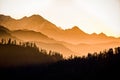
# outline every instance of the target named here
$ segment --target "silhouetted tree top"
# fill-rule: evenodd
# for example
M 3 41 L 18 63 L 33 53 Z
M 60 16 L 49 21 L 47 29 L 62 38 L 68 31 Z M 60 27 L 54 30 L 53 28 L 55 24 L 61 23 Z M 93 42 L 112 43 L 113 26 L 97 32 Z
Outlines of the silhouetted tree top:
M 18 42 L 18 44 L 16 40 L 12 40 L 11 38 L 7 39 L 9 40 L 1 39 L 0 44 L 0 65 L 4 64 L 5 65 L 10 64 L 12 65 L 13 63 L 18 64 L 22 64 L 24 63 L 29 64 L 27 63 L 31 64 L 34 63 L 38 64 L 41 63 L 39 64 L 44 63 L 51 63 L 61 60 L 63 60 L 63 57 L 60 53 L 52 51 L 51 52 L 50 56 L 45 49 L 39 49 L 36 45 L 35 43 L 27 42 Z
M 37 65 L 32 64 L 32 66 L 30 66 L 19 68 L 12 69 L 8 70 L 9 75 L 15 77 L 13 76 L 25 77 L 23 76 L 34 77 L 34 78 L 36 77 L 40 79 L 43 79 L 44 77 L 44 80 L 53 79 L 53 78 L 57 80 L 58 78 L 62 80 L 66 79 L 78 80 L 102 80 L 106 78 L 106 80 L 109 78 L 114 79 L 118 78 L 119 80 L 119 75 L 117 78 L 117 76 L 120 71 L 120 47 L 117 47 L 113 49 L 111 48 L 107 50 L 101 51 L 98 53 L 96 52 L 92 54 L 90 53 L 89 52 L 87 56 L 82 56 L 80 57 L 71 55 L 68 59 L 63 59 L 62 55 L 56 52 L 52 51 L 49 51 L 47 54 L 47 51 L 43 49 L 39 50 L 35 44 L 36 43 L 24 42 L 19 42 L 19 44 L 15 44 L 11 43 L 14 40 L 6 41 L 3 38 L 0 43 L 0 63 L 6 63 L 7 61 L 6 59 L 8 59 L 8 62 L 11 61 L 17 61 L 17 63 L 15 64 L 22 62 L 20 61 L 24 61 L 22 63 L 28 64 L 29 62 L 29 61 L 33 63 L 34 62 L 39 64 Z M 12 57 L 11 59 L 5 57 L 5 56 Z M 7 44 L 9 41 L 10 43 L 11 44 Z M 40 63 L 45 63 L 41 65 Z M 3 72 L 5 73 L 4 70 Z M 46 65 L 47 64 L 49 65 Z M 6 72 L 6 69 L 5 70 Z M 6 74 L 5 75 L 6 77 Z

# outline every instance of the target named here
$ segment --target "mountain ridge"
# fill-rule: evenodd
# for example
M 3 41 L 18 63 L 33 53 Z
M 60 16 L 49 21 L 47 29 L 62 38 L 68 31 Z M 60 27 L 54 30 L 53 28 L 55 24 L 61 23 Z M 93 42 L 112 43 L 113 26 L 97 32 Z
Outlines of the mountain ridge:
M 46 22 L 46 21 L 50 23 L 51 24 L 52 24 L 56 27 L 58 28 L 56 29 L 61 29 L 54 24 L 49 21 L 38 14 L 34 14 L 30 16 L 25 16 L 21 18 L 17 19 L 14 18 L 8 15 L 0 14 L 0 24 L 3 24 L 2 21 L 4 20 L 9 22 L 9 20 L 15 20 L 19 22 L 19 21 L 27 19 L 28 21 L 28 19 L 32 19 L 33 21 L 32 22 L 36 21 L 34 22 L 37 22 L 37 19 L 40 25 L 40 19 L 41 21 L 42 22 Z M 75 26 L 71 27 L 73 28 L 64 29 L 67 30 L 72 30 L 70 29 L 74 30 L 77 29 L 75 30 L 79 30 L 85 33 L 85 32 L 80 29 L 79 27 Z M 105 33 L 101 32 L 102 33 L 106 35 Z M 5 26 L 9 28 L 8 29 L 10 28 L 7 26 Z M 92 35 L 94 33 L 93 31 Z M 3 26 L 4 26 L 5 25 L 3 25 Z M 62 30 L 63 30 L 63 29 L 62 28 Z
M 1 14 L 0 17 L 0 25 L 6 26 L 8 29 L 18 30 L 19 29 L 25 29 L 37 31 L 41 32 L 46 35 L 51 36 L 49 37 L 55 38 L 54 35 L 55 37 L 55 32 L 57 36 L 60 36 L 60 38 L 58 37 L 57 40 L 61 40 L 59 39 L 63 37 L 64 36 L 59 35 L 61 34 L 64 35 L 66 31 L 70 31 L 78 33 L 77 32 L 80 34 L 84 34 L 88 35 L 88 33 L 86 33 L 76 26 L 74 26 L 70 29 L 64 29 L 66 30 L 60 29 L 55 25 L 49 21 L 45 19 L 41 16 L 37 14 L 32 15 L 28 17 L 25 16 L 25 17 L 19 19 L 15 19 L 9 16 L 6 16 Z M 107 34 L 102 33 L 105 35 Z
M 39 32 L 37 32 L 30 30 L 17 30 L 11 31 L 8 29 L 2 26 L 0 28 L 0 32 L 1 34 L 1 29 L 3 29 L 3 31 L 9 30 L 8 31 L 10 32 L 9 35 L 8 34 L 5 38 L 4 36 L 6 35 L 0 34 L 3 36 L 0 36 L 0 39 L 4 39 L 5 41 L 11 38 L 13 40 L 17 40 L 17 42 L 21 41 L 19 42 L 32 42 L 36 43 L 36 44 L 39 48 L 39 49 L 43 48 L 41 49 L 46 49 L 48 51 L 52 50 L 51 51 L 59 52 L 63 54 L 65 55 L 63 56 L 74 55 L 72 54 L 76 52 L 74 52 L 62 44 L 61 43 L 61 42 L 55 40 L 51 38 L 50 38 L 47 36 Z M 18 41 L 19 38 L 21 40 Z M 6 32 L 5 34 L 7 34 Z
M 79 28 L 80 27 L 74 26 L 72 28 L 66 29 L 65 30 L 61 29 L 49 21 L 45 19 L 42 16 L 35 14 L 33 15 L 32 15 L 28 17 L 24 17 L 18 20 L 11 17 L 10 16 L 0 15 L 0 25 L 6 26 L 8 29 L 17 30 L 21 29 L 24 30 L 22 29 L 32 30 L 34 31 L 43 33 L 43 34 L 48 36 L 49 37 L 54 39 L 58 41 L 62 41 L 74 44 L 85 43 L 101 43 L 102 40 L 102 42 L 106 41 L 106 42 L 110 40 L 110 42 L 113 38 L 114 40 L 116 39 L 120 39 L 120 38 L 117 38 L 112 36 L 108 36 L 102 32 L 98 34 L 95 33 L 91 34 L 86 33 Z
M 31 42 L 35 42 L 39 48 L 41 48 L 45 49 L 49 51 L 50 50 L 58 52 L 61 52 L 65 57 L 69 57 L 71 55 L 75 55 L 80 56 L 85 55 L 89 52 L 93 52 L 97 51 L 98 52 L 105 49 L 112 47 L 115 47 L 120 45 L 120 41 L 118 39 L 117 41 L 113 40 L 109 41 L 110 42 L 106 41 L 105 43 L 105 41 L 98 44 L 94 44 L 88 43 L 90 44 L 85 43 L 73 44 L 67 42 L 67 43 L 62 41 L 58 41 L 51 38 L 39 32 L 37 32 L 30 30 L 17 30 L 11 31 L 8 29 L 2 26 L 2 29 L 5 30 L 9 30 L 10 32 L 10 34 L 11 36 L 19 39 L 26 42 L 26 38 L 27 40 L 27 41 Z M 98 35 L 100 34 L 96 34 L 94 35 Z M 8 38 L 10 38 L 9 35 Z M 1 36 L 0 38 L 2 38 Z M 80 52 L 82 53 L 79 53 Z
M 102 33 L 97 34 L 97 33 L 90 34 L 86 33 L 79 28 L 80 27 L 75 26 L 69 29 L 65 29 L 65 30 L 59 28 L 55 25 L 49 21 L 38 15 L 34 15 L 29 17 L 24 17 L 18 20 L 12 19 L 12 18 L 8 16 L 0 15 L 0 25 L 4 26 L 12 31 L 11 35 L 16 37 L 24 41 L 25 40 L 30 41 L 34 41 L 39 43 L 40 42 L 42 46 L 43 47 L 48 49 L 52 49 L 57 50 L 60 52 L 62 52 L 63 51 L 60 50 L 65 48 L 65 50 L 63 52 L 68 50 L 68 52 L 75 53 L 75 55 L 80 55 L 84 53 L 93 52 L 96 50 L 96 51 L 100 51 L 104 49 L 109 48 L 115 46 L 113 47 L 120 45 L 120 38 L 116 38 L 114 37 L 108 36 L 102 32 Z M 61 48 L 61 49 L 56 48 L 58 47 Z M 115 44 L 112 43 L 116 42 L 115 43 Z M 107 44 L 110 43 L 109 45 Z M 105 46 L 104 48 L 102 47 Z M 73 50 L 74 52 L 72 52 Z M 66 51 L 65 53 L 67 53 Z M 99 45 L 100 44 L 102 45 Z M 53 45 L 55 46 L 52 46 Z M 82 53 L 79 53 L 80 52 Z
M 0 39 L 5 38 L 3 39 L 13 38 L 11 39 L 16 39 L 19 40 L 17 38 L 11 35 L 11 31 L 3 26 L 0 25 Z

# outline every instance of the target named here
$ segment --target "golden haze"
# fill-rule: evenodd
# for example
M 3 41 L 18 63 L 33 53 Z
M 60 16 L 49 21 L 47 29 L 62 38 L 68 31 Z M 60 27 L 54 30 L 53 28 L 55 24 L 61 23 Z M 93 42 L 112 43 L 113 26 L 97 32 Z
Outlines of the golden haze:
M 56 51 L 62 53 L 63 55 L 69 57 L 67 56 L 73 55 L 80 56 L 87 55 L 88 52 L 93 53 L 93 52 L 97 52 L 110 48 L 116 47 L 120 45 L 120 38 L 111 37 L 104 34 L 105 33 L 95 34 L 97 33 L 90 34 L 86 33 L 78 28 L 79 27 L 75 26 L 72 28 L 64 30 L 60 28 L 59 28 L 55 25 L 42 17 L 38 15 L 34 15 L 29 17 L 24 17 L 21 19 L 17 20 L 12 18 L 8 16 L 0 15 L 0 19 L 3 19 L 1 20 L 0 21 L 0 25 L 2 25 L 6 28 L 10 29 L 10 31 L 6 29 L 6 33 L 7 32 L 11 33 L 8 35 L 7 33 L 7 37 L 11 36 L 11 37 L 19 39 L 23 41 L 27 41 L 34 42 L 41 48 L 45 48 L 44 49 Z M 5 37 L 4 35 L 3 37 Z

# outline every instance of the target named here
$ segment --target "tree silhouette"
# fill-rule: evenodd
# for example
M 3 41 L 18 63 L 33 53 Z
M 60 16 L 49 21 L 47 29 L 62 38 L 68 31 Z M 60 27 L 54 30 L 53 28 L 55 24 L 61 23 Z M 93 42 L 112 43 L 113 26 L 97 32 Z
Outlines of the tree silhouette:
M 11 44 L 11 37 L 10 39 L 9 37 L 8 42 L 7 44 Z
M 62 80 L 66 79 L 69 80 L 69 79 L 76 80 L 101 80 L 110 78 L 116 80 L 117 78 L 120 79 L 119 76 L 117 76 L 120 71 L 120 47 L 113 48 L 115 49 L 114 51 L 111 47 L 109 50 L 100 51 L 99 53 L 88 53 L 88 55 L 86 56 L 80 56 L 82 57 L 74 56 L 69 57 L 71 58 L 63 59 L 63 57 L 60 53 L 52 51 L 47 52 L 45 49 L 39 49 L 36 45 L 35 43 L 25 42 L 20 42 L 20 44 L 17 44 L 13 45 L 12 40 L 8 40 L 8 42 L 11 44 L 4 44 L 4 41 L 6 40 L 1 40 L 0 49 L 0 67 L 4 64 L 5 66 L 9 62 L 13 63 L 16 62 L 14 65 L 16 64 L 18 65 L 19 63 L 22 64 L 22 65 L 18 67 L 0 68 L 2 75 L 4 73 L 5 76 L 8 75 L 15 77 L 15 76 L 20 77 L 33 77 L 39 79 L 45 79 L 43 80 L 53 79 L 53 78 L 57 80 L 58 78 Z M 27 65 L 26 64 L 30 63 Z M 25 64 L 26 66 L 24 66 Z M 24 65 L 23 64 L 24 62 Z
M 52 63 L 63 59 L 63 56 L 59 53 L 50 51 L 52 52 L 50 56 L 45 49 L 43 49 L 39 50 L 39 49 L 36 45 L 35 43 L 27 42 L 19 42 L 19 43 L 18 45 L 16 40 L 12 40 L 10 37 L 7 42 L 7 44 L 4 44 L 5 39 L 1 39 L 0 50 L 0 65 L 8 65 L 6 64 L 13 65 L 13 64 L 16 65 L 21 64 L 22 66 L 23 62 L 25 66 L 25 62 L 27 64 L 35 64 L 33 63 L 39 64 Z
M 4 39 L 1 39 L 1 44 L 4 44 L 5 40 L 4 42 Z
M 115 48 L 115 52 L 116 54 L 120 54 L 120 47 L 116 47 L 118 48 Z
M 17 44 L 16 40 L 13 40 L 11 44 L 16 45 L 17 45 Z

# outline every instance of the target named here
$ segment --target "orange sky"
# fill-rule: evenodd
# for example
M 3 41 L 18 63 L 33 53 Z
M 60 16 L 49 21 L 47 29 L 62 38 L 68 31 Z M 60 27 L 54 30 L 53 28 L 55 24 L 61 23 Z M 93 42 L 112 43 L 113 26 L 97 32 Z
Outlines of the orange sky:
M 120 0 L 0 0 L 0 14 L 10 15 L 11 16 L 15 18 L 20 18 L 24 16 L 29 16 L 33 14 L 39 14 L 45 18 L 58 26 L 64 28 L 62 29 L 70 28 L 76 25 L 77 26 L 78 26 L 84 31 L 88 33 L 92 33 L 94 32 L 98 33 L 103 32 L 110 36 L 120 36 L 120 30 L 119 32 L 120 22 Z

